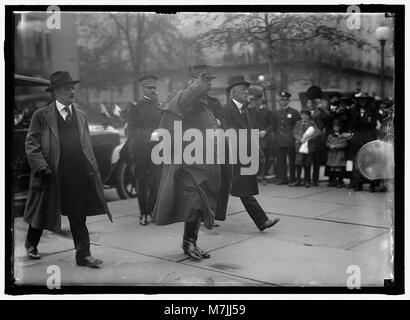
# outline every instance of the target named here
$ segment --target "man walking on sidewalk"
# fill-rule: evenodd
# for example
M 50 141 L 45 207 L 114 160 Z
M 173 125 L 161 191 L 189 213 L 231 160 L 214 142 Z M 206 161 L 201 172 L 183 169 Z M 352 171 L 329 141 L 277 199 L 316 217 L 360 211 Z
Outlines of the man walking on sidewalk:
M 252 175 L 241 175 L 241 169 L 247 166 L 239 163 L 233 165 L 233 173 L 231 190 L 230 192 L 232 196 L 240 197 L 241 200 L 248 213 L 260 231 L 273 226 L 281 219 L 278 218 L 273 219 L 268 218 L 266 214 L 257 201 L 253 196 L 259 193 L 256 174 Z M 248 98 L 248 88 L 250 83 L 245 81 L 242 75 L 230 77 L 229 84 L 226 90 L 230 98 L 227 104 L 223 107 L 225 124 L 227 128 L 232 128 L 238 131 L 243 128 L 248 131 L 246 144 L 250 145 L 251 142 L 250 131 L 253 127 L 251 118 L 246 109 Z M 238 140 L 238 144 L 243 142 Z M 236 149 L 239 150 L 239 145 Z
M 183 249 L 185 254 L 196 260 L 210 258 L 210 254 L 198 248 L 197 243 L 201 220 L 207 229 L 212 229 L 214 225 L 214 220 L 225 220 L 229 194 L 228 175 L 228 166 L 223 164 L 193 163 L 176 163 L 175 158 L 181 156 L 180 151 L 174 150 L 174 161 L 170 164 L 164 164 L 162 174 L 158 197 L 152 219 L 158 225 L 165 225 L 178 222 L 184 222 Z M 181 136 L 188 130 L 199 131 L 205 138 L 207 130 L 220 128 L 222 113 L 220 102 L 209 95 L 212 85 L 211 81 L 215 78 L 212 74 L 210 65 L 196 65 L 189 68 L 190 78 L 187 87 L 170 95 L 164 105 L 159 128 L 174 133 L 174 139 L 182 138 L 174 130 L 175 123 L 182 125 Z
M 67 71 L 58 71 L 50 75 L 50 86 L 45 90 L 50 91 L 54 101 L 47 106 L 36 111 L 33 115 L 27 135 L 25 145 L 28 162 L 31 168 L 30 185 L 24 216 L 25 222 L 30 223 L 25 244 L 28 257 L 32 259 L 41 259 L 37 247 L 44 229 L 59 233 L 61 229 L 61 213 L 68 217 L 76 251 L 76 261 L 79 266 L 97 267 L 104 262 L 91 256 L 89 235 L 86 223 L 86 217 L 92 215 L 107 214 L 112 223 L 112 218 L 104 198 L 102 181 L 98 166 L 94 155 L 86 116 L 74 104 L 75 89 L 74 85 L 79 82 L 73 80 Z
M 161 166 L 153 164 L 151 157 L 151 151 L 154 144 L 150 139 L 152 132 L 157 129 L 160 121 L 161 113 L 157 99 L 157 92 L 156 90 L 158 78 L 156 75 L 146 75 L 139 79 L 142 98 L 138 103 L 134 101 L 129 103 L 127 117 L 127 130 L 130 165 L 138 184 L 137 193 L 137 197 L 140 210 L 140 225 L 147 225 L 155 204 L 156 198 L 158 191 L 158 186 L 161 170 Z

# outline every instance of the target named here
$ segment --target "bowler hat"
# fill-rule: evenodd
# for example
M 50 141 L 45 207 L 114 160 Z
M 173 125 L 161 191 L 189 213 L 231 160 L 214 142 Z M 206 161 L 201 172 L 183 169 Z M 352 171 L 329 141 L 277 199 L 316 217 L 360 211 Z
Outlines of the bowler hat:
M 49 76 L 50 84 L 46 91 L 50 92 L 56 88 L 64 85 L 71 84 L 76 84 L 80 82 L 79 80 L 73 80 L 69 72 L 65 71 L 56 71 Z
M 211 79 L 215 79 L 217 77 L 212 73 L 212 69 L 210 65 L 206 65 L 204 64 L 202 65 L 194 65 L 189 67 L 188 69 L 190 77 L 191 78 L 198 78 L 200 74 L 204 73 L 205 78 Z
M 233 87 L 241 85 L 246 85 L 244 86 L 248 87 L 252 84 L 249 82 L 245 81 L 245 79 L 243 75 L 235 75 L 231 77 L 230 77 L 228 81 L 229 84 L 227 88 L 226 89 L 227 92 L 231 92 L 230 91 Z
M 309 100 L 317 99 L 321 99 L 322 97 L 322 91 L 320 87 L 316 86 L 311 86 L 307 91 L 306 93 Z

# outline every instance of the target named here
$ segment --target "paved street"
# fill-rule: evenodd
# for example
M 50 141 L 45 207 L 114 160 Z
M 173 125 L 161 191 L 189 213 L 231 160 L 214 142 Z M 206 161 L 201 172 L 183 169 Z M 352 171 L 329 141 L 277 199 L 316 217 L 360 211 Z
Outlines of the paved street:
M 388 205 L 393 197 L 392 193 L 353 192 L 347 189 L 327 188 L 323 182 L 319 188 L 294 188 L 272 185 L 260 186 L 260 195 L 256 197 L 271 217 L 277 216 L 282 219 L 274 228 L 259 232 L 245 211 L 239 199 L 231 197 L 226 221 L 218 222 L 220 226 L 210 230 L 201 227 L 199 238 L 200 247 L 211 252 L 211 259 L 198 262 L 192 261 L 181 252 L 182 223 L 161 227 L 151 224 L 145 227 L 138 223 L 138 208 L 136 200 L 110 201 L 109 206 L 114 216 L 112 225 L 105 216 L 97 216 L 88 219 L 93 255 L 104 260 L 104 266 L 98 270 L 75 266 L 73 245 L 67 223 L 64 219 L 64 233 L 60 235 L 45 232 L 39 246 L 42 259 L 38 261 L 26 260 L 23 241 L 28 226 L 19 217 L 15 221 L 15 275 L 17 283 L 46 285 L 47 269 L 51 264 L 61 267 L 62 285 L 140 285 L 255 286 L 312 286 L 316 285 L 343 286 L 350 275 L 347 271 L 350 265 L 360 267 L 361 286 L 383 285 L 383 280 L 390 277 L 392 267 L 389 263 L 391 243 L 389 229 L 391 222 Z

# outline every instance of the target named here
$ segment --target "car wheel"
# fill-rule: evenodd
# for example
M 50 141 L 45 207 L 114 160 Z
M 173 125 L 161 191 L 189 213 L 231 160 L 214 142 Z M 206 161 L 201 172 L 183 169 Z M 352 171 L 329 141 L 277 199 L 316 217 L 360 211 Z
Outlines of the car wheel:
M 137 181 L 133 182 L 133 178 L 128 163 L 121 161 L 118 166 L 116 173 L 116 187 L 118 194 L 121 199 L 126 199 L 135 198 L 137 195 Z

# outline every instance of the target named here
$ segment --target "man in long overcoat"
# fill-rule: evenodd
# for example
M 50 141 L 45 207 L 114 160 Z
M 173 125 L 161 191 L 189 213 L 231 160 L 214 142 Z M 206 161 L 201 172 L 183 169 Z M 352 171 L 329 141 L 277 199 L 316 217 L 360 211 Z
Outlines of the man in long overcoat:
M 223 119 L 226 123 L 226 127 L 233 129 L 238 133 L 241 128 L 247 130 L 247 141 L 241 141 L 237 139 L 238 146 L 236 150 L 240 148 L 239 143 L 246 143 L 248 152 L 252 143 L 250 131 L 254 126 L 252 122 L 252 118 L 246 108 L 248 97 L 248 93 L 247 89 L 251 83 L 246 81 L 242 75 L 232 76 L 229 80 L 229 85 L 226 90 L 230 98 L 227 104 L 223 107 L 224 115 Z M 266 214 L 257 201 L 254 196 L 258 193 L 257 175 L 246 175 L 242 174 L 241 169 L 249 166 L 239 162 L 233 166 L 233 171 L 232 184 L 230 192 L 232 196 L 235 196 L 240 198 L 249 215 L 257 227 L 261 231 L 274 225 L 279 222 L 279 218 L 272 219 L 268 218 Z M 259 154 L 263 157 L 262 151 L 258 150 Z
M 74 105 L 75 85 L 78 81 L 74 81 L 67 71 L 58 71 L 50 75 L 50 85 L 47 91 L 51 92 L 54 102 L 36 111 L 33 115 L 27 135 L 25 145 L 27 158 L 31 169 L 30 184 L 24 217 L 29 226 L 25 246 L 30 259 L 40 259 L 37 247 L 44 229 L 58 233 L 61 232 L 61 214 L 67 215 L 70 225 L 76 251 L 76 263 L 81 266 L 97 267 L 102 261 L 91 256 L 90 249 L 89 233 L 86 225 L 86 216 L 107 214 L 112 222 L 112 218 L 104 198 L 102 180 L 92 147 L 91 139 L 85 114 Z
M 171 164 L 164 164 L 157 201 L 152 218 L 157 225 L 165 225 L 178 222 L 184 222 L 183 250 L 185 254 L 196 260 L 211 257 L 207 253 L 197 247 L 198 231 L 202 220 L 206 228 L 212 229 L 216 220 L 225 220 L 229 193 L 229 165 L 213 163 L 211 164 L 187 163 L 183 160 L 181 164 L 173 160 Z M 166 129 L 174 139 L 178 139 L 178 133 L 173 131 L 176 122 L 182 125 L 182 134 L 190 129 L 198 129 L 205 138 L 207 129 L 220 129 L 222 113 L 219 100 L 208 95 L 212 87 L 211 81 L 215 78 L 211 72 L 211 67 L 207 65 L 197 65 L 189 68 L 190 79 L 186 88 L 171 94 L 164 105 L 159 129 Z M 180 150 L 174 150 L 174 157 L 182 156 Z

